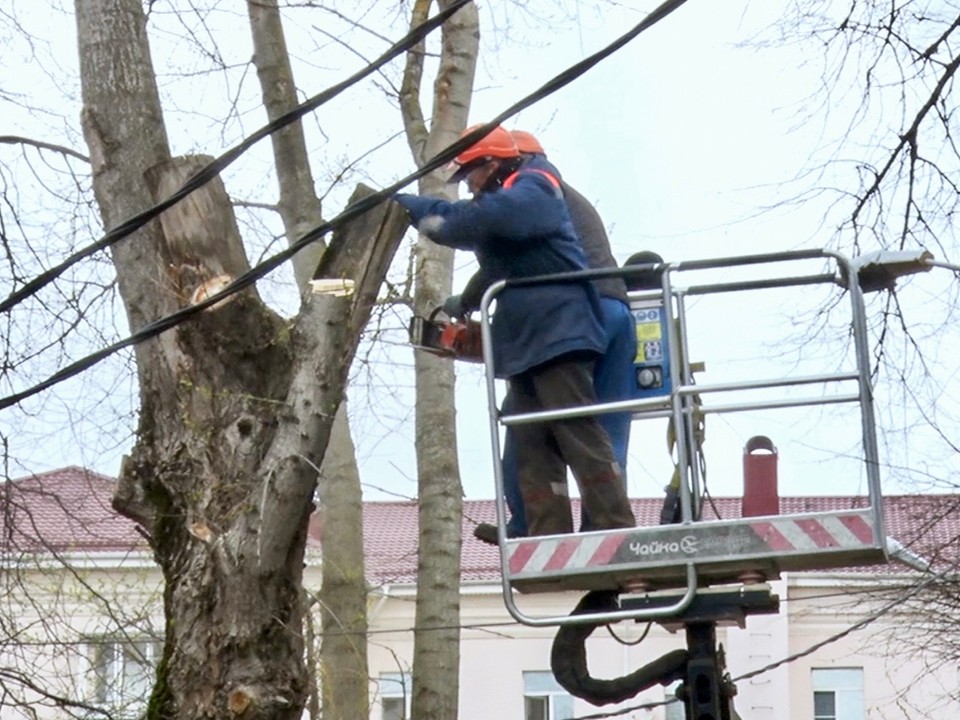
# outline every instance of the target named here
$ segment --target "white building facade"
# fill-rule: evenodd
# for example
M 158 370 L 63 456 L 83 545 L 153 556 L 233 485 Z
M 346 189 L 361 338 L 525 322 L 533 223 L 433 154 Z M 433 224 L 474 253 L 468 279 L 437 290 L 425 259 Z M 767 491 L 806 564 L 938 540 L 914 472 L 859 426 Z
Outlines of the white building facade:
M 163 637 L 162 577 L 146 546 L 131 524 L 109 509 L 113 480 L 70 468 L 28 480 L 14 503 L 7 496 L 0 611 L 0 720 L 72 717 L 61 706 L 64 699 L 92 709 L 109 709 L 119 718 L 139 718 L 145 709 Z M 786 574 L 769 585 L 779 600 L 779 613 L 750 616 L 745 627 L 722 627 L 716 632 L 738 692 L 734 705 L 743 720 L 953 720 L 960 716 L 959 666 L 939 648 L 924 651 L 920 633 L 930 631 L 930 618 L 924 616 L 921 574 L 896 565 L 886 567 Z M 464 509 L 460 633 L 460 720 L 565 720 L 606 716 L 652 720 L 681 720 L 685 710 L 673 698 L 674 687 L 656 685 L 617 705 L 597 707 L 570 695 L 553 680 L 549 652 L 557 629 L 521 626 L 506 611 L 499 578 L 498 551 L 472 538 L 473 525 L 493 518 L 493 501 L 467 501 Z M 412 503 L 368 503 L 365 507 L 366 560 L 370 590 L 368 641 L 372 720 L 398 720 L 409 717 L 416 591 L 416 505 Z M 673 633 L 657 624 L 622 622 L 609 629 L 599 627 L 586 643 L 591 676 L 608 679 L 623 676 L 667 652 L 686 646 L 683 630 Z M 914 518 L 931 516 L 929 495 L 887 502 L 889 532 L 910 545 Z M 570 612 L 580 598 L 575 592 L 519 596 L 521 608 L 533 615 L 561 615 Z M 940 548 L 956 546 L 960 513 L 946 511 L 936 523 L 925 523 L 927 545 Z M 309 591 L 320 589 L 320 555 L 311 555 L 303 581 Z M 641 521 L 658 510 L 659 500 L 634 500 Z M 956 495 L 936 498 L 937 508 L 960 500 Z M 804 503 L 841 501 L 805 498 Z

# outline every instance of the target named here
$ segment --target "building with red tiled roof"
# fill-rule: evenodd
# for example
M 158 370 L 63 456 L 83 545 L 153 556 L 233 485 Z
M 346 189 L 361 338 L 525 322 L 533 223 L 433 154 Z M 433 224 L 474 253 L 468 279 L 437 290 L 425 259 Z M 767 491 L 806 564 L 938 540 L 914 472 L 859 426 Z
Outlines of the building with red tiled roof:
M 97 552 L 126 552 L 149 549 L 146 541 L 133 522 L 113 510 L 112 501 L 116 480 L 78 467 L 68 467 L 62 469 L 30 476 L 0 484 L 0 501 L 3 511 L 0 521 L 0 554 L 22 553 L 86 551 Z
M 770 585 L 781 600 L 779 614 L 752 616 L 743 628 L 724 628 L 720 637 L 733 677 L 771 665 L 771 669 L 738 684 L 737 709 L 741 716 L 753 720 L 808 720 L 814 717 L 814 703 L 832 703 L 838 714 L 821 717 L 848 720 L 875 717 L 887 720 L 912 720 L 917 717 L 948 718 L 960 716 L 960 702 L 942 688 L 951 686 L 952 664 L 943 665 L 897 639 L 918 605 L 895 607 L 857 632 L 850 631 L 918 583 L 918 572 L 895 560 L 888 565 L 836 568 L 831 570 L 785 573 Z M 591 716 L 597 709 L 579 700 L 569 701 L 553 680 L 549 668 L 550 646 L 555 630 L 518 625 L 503 610 L 499 551 L 472 538 L 472 531 L 478 522 L 495 522 L 495 502 L 468 500 L 463 504 L 461 627 L 461 718 L 523 720 L 535 717 Z M 391 696 L 400 670 L 408 673 L 412 662 L 418 514 L 413 502 L 368 502 L 364 507 L 367 575 L 378 601 L 372 606 L 371 625 L 377 640 L 370 648 L 371 674 L 382 678 L 382 707 L 391 708 L 400 700 Z M 960 494 L 888 496 L 884 501 L 885 531 L 915 555 L 949 570 L 960 556 Z M 600 678 L 618 677 L 683 644 L 683 639 L 655 626 L 640 646 L 623 645 L 609 637 L 592 637 L 588 644 L 591 675 Z M 863 496 L 781 497 L 781 515 L 839 511 L 868 505 Z M 678 705 L 663 706 L 670 695 L 658 686 L 617 707 L 652 707 L 625 713 L 623 717 L 678 720 L 684 716 Z M 556 593 L 517 597 L 522 609 L 533 615 L 562 615 L 571 611 L 579 595 Z M 705 505 L 704 518 L 740 518 L 741 498 L 714 498 Z M 659 523 L 661 498 L 632 499 L 639 526 Z M 616 632 L 626 640 L 637 641 L 644 627 L 619 624 Z M 548 715 L 524 715 L 524 702 L 531 702 Z M 800 656 L 792 662 L 777 664 L 790 655 Z
M 133 522 L 117 514 L 111 507 L 114 479 L 73 467 L 7 482 L 2 486 L 0 528 L 7 590 L 1 611 L 7 636 L 0 651 L 5 663 L 33 661 L 18 671 L 31 678 L 49 675 L 59 694 L 127 713 L 148 695 L 138 663 L 155 660 L 162 632 L 161 578 L 145 540 Z M 751 616 L 744 627 L 718 628 L 731 676 L 759 673 L 739 681 L 736 706 L 742 718 L 753 720 L 808 720 L 815 718 L 904 720 L 960 717 L 953 666 L 913 637 L 922 602 L 900 608 L 889 599 L 909 595 L 922 575 L 902 564 L 787 573 L 769 585 L 780 601 L 779 614 Z M 461 720 L 557 718 L 591 715 L 598 710 L 560 690 L 548 668 L 554 628 L 518 625 L 505 610 L 498 549 L 482 544 L 471 536 L 475 524 L 496 518 L 493 500 L 464 501 L 461 597 Z M 372 720 L 392 720 L 407 701 L 413 654 L 417 555 L 417 505 L 412 502 L 367 502 L 364 507 L 366 567 L 370 590 L 368 655 L 372 685 Z M 884 510 L 887 534 L 948 572 L 958 555 L 960 494 L 885 497 Z M 685 643 L 683 637 L 657 625 L 619 623 L 614 635 L 597 631 L 587 645 L 592 676 L 616 678 Z M 666 720 L 683 718 L 669 691 L 657 685 L 603 712 L 622 710 L 621 717 Z M 833 511 L 864 505 L 858 497 L 793 497 L 780 499 L 781 514 Z M 563 615 L 571 611 L 580 594 L 553 592 L 516 596 L 519 605 L 537 615 Z M 739 498 L 714 498 L 706 504 L 705 517 L 737 518 L 740 512 Z M 640 525 L 657 525 L 661 499 L 633 499 L 633 508 Z M 311 555 L 304 582 L 314 592 L 321 582 L 316 555 Z M 45 710 L 35 691 L 21 690 L 43 719 L 66 716 Z M 316 516 L 310 527 L 310 546 L 322 548 L 322 521 Z M 0 720 L 20 717 L 14 705 L 0 703 Z M 123 692 L 106 681 L 124 678 Z M 26 639 L 33 657 L 16 644 Z
M 0 517 L 0 553 L 19 553 L 84 551 L 110 553 L 149 551 L 149 546 L 134 522 L 113 511 L 112 502 L 116 479 L 77 467 L 66 468 L 22 478 L 1 485 L 3 513 Z M 415 583 L 417 560 L 417 505 L 413 501 L 373 501 L 364 504 L 366 567 L 372 584 L 394 584 Z M 887 533 L 922 556 L 954 558 L 960 543 L 960 494 L 888 496 L 883 502 Z M 495 503 L 491 500 L 464 500 L 463 510 L 462 579 L 467 582 L 499 580 L 499 550 L 472 539 L 472 529 L 479 523 L 496 522 Z M 782 515 L 839 510 L 864 506 L 865 498 L 850 496 L 781 497 L 779 510 Z M 630 500 L 639 526 L 658 525 L 662 501 L 657 498 L 637 498 Z M 740 498 L 712 498 L 704 505 L 704 519 L 740 517 Z M 310 546 L 321 546 L 321 523 L 311 523 Z M 575 517 L 579 512 L 579 500 L 573 499 Z

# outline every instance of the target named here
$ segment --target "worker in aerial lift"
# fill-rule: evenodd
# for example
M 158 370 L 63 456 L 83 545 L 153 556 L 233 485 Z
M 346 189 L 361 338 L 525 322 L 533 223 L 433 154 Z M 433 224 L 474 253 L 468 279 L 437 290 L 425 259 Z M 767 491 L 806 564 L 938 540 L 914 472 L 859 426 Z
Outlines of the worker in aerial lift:
M 606 347 L 594 366 L 594 386 L 599 402 L 627 400 L 633 397 L 633 365 L 636 354 L 636 327 L 628 302 L 626 284 L 621 277 L 593 280 L 599 295 Z M 561 179 L 561 187 L 575 231 L 581 240 L 589 269 L 611 269 L 617 266 L 602 219 L 591 203 L 579 192 Z M 512 427 L 508 427 L 505 434 L 502 465 L 504 492 L 510 515 L 506 528 L 507 536 L 513 538 L 527 536 L 527 527 L 522 495 L 517 477 L 516 444 Z M 479 307 L 482 295 L 492 281 L 479 271 L 468 282 L 462 294 L 451 296 L 442 307 L 449 317 L 463 318 Z M 599 420 L 609 436 L 620 467 L 625 474 L 626 469 L 631 419 L 630 412 L 600 414 Z M 512 130 L 511 134 L 525 162 L 531 158 L 546 158 L 545 150 L 535 136 L 526 131 Z M 488 523 L 479 523 L 474 531 L 475 537 L 490 544 L 497 544 L 497 527 Z M 593 529 L 588 513 L 584 511 L 581 517 L 581 532 Z M 509 393 L 501 410 L 505 414 L 516 412 Z
M 475 252 L 481 271 L 492 280 L 514 279 L 587 269 L 586 257 L 572 224 L 556 169 L 543 158 L 522 159 L 513 137 L 499 126 L 456 158 L 455 180 L 465 180 L 475 198 L 456 202 L 404 194 L 395 196 L 422 234 L 441 245 Z M 495 376 L 506 379 L 518 414 L 596 404 L 592 369 L 605 348 L 599 298 L 591 281 L 509 286 L 499 293 L 491 327 Z M 579 485 L 581 497 L 594 529 L 616 529 L 636 525 L 626 494 L 621 468 L 607 434 L 595 416 L 517 425 L 514 429 L 517 451 L 517 471 L 530 535 L 562 534 L 574 531 L 566 478 L 568 465 Z

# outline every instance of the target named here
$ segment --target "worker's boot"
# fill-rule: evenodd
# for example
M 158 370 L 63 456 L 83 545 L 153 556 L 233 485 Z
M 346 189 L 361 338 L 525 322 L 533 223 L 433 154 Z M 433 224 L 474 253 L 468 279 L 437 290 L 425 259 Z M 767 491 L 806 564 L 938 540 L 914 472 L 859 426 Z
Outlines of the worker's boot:
M 489 545 L 499 545 L 498 533 L 498 529 L 496 525 L 488 523 L 478 523 L 473 532 L 475 538 Z

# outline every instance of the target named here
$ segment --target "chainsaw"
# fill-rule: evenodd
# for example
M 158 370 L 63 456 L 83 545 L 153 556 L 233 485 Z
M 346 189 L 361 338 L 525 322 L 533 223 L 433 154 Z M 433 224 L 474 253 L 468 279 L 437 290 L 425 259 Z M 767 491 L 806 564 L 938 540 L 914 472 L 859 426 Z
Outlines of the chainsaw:
M 409 322 L 409 342 L 416 348 L 440 356 L 468 362 L 483 363 L 481 332 L 481 324 L 473 320 L 458 321 L 454 319 L 442 320 L 437 318 L 443 308 L 437 307 L 425 318 L 414 315 Z

